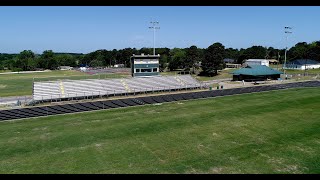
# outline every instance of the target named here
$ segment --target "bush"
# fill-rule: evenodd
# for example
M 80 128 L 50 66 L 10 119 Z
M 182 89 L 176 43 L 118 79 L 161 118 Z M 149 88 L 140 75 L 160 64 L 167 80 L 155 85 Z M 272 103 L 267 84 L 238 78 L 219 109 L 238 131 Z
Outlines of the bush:
M 13 68 L 12 71 L 15 72 L 19 72 L 24 70 L 21 68 Z

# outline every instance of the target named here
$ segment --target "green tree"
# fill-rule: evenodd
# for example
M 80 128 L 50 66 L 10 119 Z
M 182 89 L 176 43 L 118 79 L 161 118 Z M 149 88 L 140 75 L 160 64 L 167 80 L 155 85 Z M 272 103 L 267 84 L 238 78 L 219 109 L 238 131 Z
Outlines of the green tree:
M 25 50 L 19 53 L 18 58 L 16 62 L 16 67 L 19 68 L 20 68 L 25 71 L 32 70 L 35 68 L 36 68 L 37 64 L 35 61 L 35 54 L 30 50 Z
M 103 61 L 96 59 L 92 61 L 91 60 L 90 65 L 92 67 L 102 67 L 103 65 Z
M 226 49 L 225 50 L 225 54 L 224 58 L 232 59 L 237 60 L 239 58 L 240 54 L 239 50 L 238 49 L 228 48 Z
M 148 54 L 153 55 L 153 49 L 152 48 L 148 48 L 144 47 L 139 50 L 139 54 L 143 54 L 142 53 L 146 55 Z
M 225 55 L 225 48 L 222 44 L 217 42 L 213 44 L 206 49 L 204 59 L 201 64 L 203 71 L 204 74 L 210 76 L 217 75 L 219 70 L 223 69 L 224 64 L 223 59 Z
M 320 61 L 320 41 L 316 41 L 310 44 L 306 54 L 307 54 L 306 57 L 306 58 L 314 60 Z
M 101 53 L 99 53 L 96 58 L 92 61 L 90 62 L 90 66 L 95 67 L 101 67 L 105 65 L 105 59 L 103 54 Z
M 59 65 L 57 61 L 54 57 L 55 56 L 52 50 L 45 50 L 42 54 L 40 58 L 41 63 L 43 68 L 47 69 L 51 69 L 52 70 L 57 69 Z
M 131 48 L 124 48 L 126 49 L 119 50 L 117 54 L 116 63 L 117 64 L 124 64 L 126 68 L 127 67 L 130 67 L 130 57 L 134 54 L 138 54 L 138 49 L 137 51 L 134 47 L 133 49 Z
M 307 58 L 307 54 L 309 47 L 309 45 L 305 42 L 300 42 L 298 43 L 293 47 L 289 49 L 287 56 L 287 60 L 301 59 L 303 59 Z
M 251 46 L 253 47 L 248 48 L 244 51 L 243 55 L 245 55 L 246 59 L 265 59 L 266 53 L 267 52 L 265 47 L 261 46 Z
M 185 50 L 179 48 L 175 48 L 171 50 L 170 53 L 171 58 L 169 62 L 168 68 L 172 71 L 173 70 L 180 69 L 184 69 L 185 67 L 184 61 L 186 57 L 186 53 Z
M 76 57 L 74 55 L 68 54 L 62 54 L 58 55 L 54 56 L 54 57 L 56 60 L 59 66 L 69 66 L 73 67 L 77 66 Z
M 185 64 L 186 68 L 186 70 L 192 69 L 192 72 L 195 73 L 195 70 L 196 64 L 200 62 L 200 53 L 197 47 L 197 46 L 192 45 L 194 46 L 190 46 L 192 47 L 186 49 L 186 56 L 184 64 Z

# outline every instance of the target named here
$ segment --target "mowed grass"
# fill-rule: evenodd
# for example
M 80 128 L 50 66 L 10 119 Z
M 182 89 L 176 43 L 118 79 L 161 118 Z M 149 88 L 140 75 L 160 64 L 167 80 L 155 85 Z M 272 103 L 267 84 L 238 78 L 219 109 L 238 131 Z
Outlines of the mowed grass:
M 304 70 L 297 70 L 287 69 L 285 70 L 287 74 L 299 74 L 303 75 L 304 73 L 313 74 L 320 74 L 320 68 L 316 68 L 318 69 L 307 69 L 306 71 Z
M 220 71 L 219 70 L 218 75 L 210 77 L 208 76 L 201 76 L 193 74 L 191 74 L 192 76 L 193 77 L 198 80 L 201 81 L 220 80 L 218 79 L 221 79 L 232 78 L 232 74 L 229 73 L 233 71 L 237 69 L 224 69 Z M 161 72 L 160 74 L 164 76 L 169 76 L 180 75 L 180 74 L 177 73 L 180 71 L 170 71 L 168 72 Z M 184 75 L 183 72 L 181 75 Z
M 200 81 L 205 81 L 214 80 L 223 79 L 232 78 L 232 74 L 229 73 L 238 69 L 224 69 L 220 71 L 219 70 L 218 75 L 212 77 L 204 76 L 192 76 L 195 78 Z
M 90 75 L 85 73 L 73 70 L 67 71 L 61 71 L 57 70 L 55 71 L 44 72 L 21 74 L 0 74 L 0 97 L 15 96 L 33 95 L 32 94 L 32 86 L 33 78 L 35 78 L 35 81 L 45 81 L 63 79 L 71 79 L 75 80 L 84 79 L 95 78 L 93 79 L 104 78 L 116 78 L 127 77 L 127 75 L 115 74 Z
M 176 102 L 159 105 L 151 105 L 56 116 L 29 119 L 13 121 L 0 122 L 0 173 L 320 173 L 320 110 L 320 88 L 306 88 L 222 97 L 208 99 Z
M 288 74 L 302 74 L 302 76 L 305 72 L 305 70 L 290 69 L 286 69 L 285 72 Z M 318 69 L 308 69 L 307 68 L 306 73 L 313 74 L 319 74 L 320 72 L 320 68 L 316 68 Z M 285 71 L 282 69 L 283 65 L 283 64 L 276 65 L 270 64 L 269 67 L 277 69 L 282 72 Z

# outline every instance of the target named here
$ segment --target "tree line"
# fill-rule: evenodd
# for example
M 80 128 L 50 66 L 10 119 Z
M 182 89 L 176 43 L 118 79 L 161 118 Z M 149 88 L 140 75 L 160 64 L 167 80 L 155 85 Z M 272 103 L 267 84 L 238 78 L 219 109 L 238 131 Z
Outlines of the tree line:
M 245 59 L 277 59 L 282 63 L 284 60 L 285 49 L 279 49 L 271 47 L 254 46 L 244 49 L 225 48 L 223 44 L 216 42 L 211 45 L 207 48 L 199 48 L 194 45 L 187 48 L 157 48 L 155 53 L 160 54 L 160 69 L 177 70 L 182 70 L 194 72 L 201 67 L 203 75 L 214 75 L 225 66 L 223 58 L 234 59 L 235 63 L 243 63 Z M 0 54 L 0 69 L 8 69 L 14 71 L 25 71 L 41 69 L 56 69 L 60 66 L 68 66 L 77 67 L 81 66 L 100 67 L 111 67 L 116 64 L 123 64 L 127 67 L 130 67 L 130 57 L 134 54 L 153 54 L 153 48 L 143 48 L 139 49 L 133 48 L 118 49 L 111 50 L 101 49 L 87 54 L 67 53 L 56 53 L 51 50 L 47 50 L 40 54 L 36 54 L 30 50 L 25 50 L 17 54 Z M 287 51 L 287 59 L 288 61 L 296 59 L 311 59 L 320 61 L 320 41 L 316 41 L 311 43 L 301 42 L 298 43 Z

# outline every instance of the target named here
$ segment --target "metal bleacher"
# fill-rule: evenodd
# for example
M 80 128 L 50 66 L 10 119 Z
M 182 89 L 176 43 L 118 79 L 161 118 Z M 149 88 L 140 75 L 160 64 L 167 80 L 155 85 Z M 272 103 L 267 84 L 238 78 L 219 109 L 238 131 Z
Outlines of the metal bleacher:
M 33 101 L 42 101 L 58 99 L 69 98 L 75 98 L 84 97 L 118 95 L 132 93 L 150 92 L 168 90 L 197 88 L 201 87 L 201 83 L 189 75 L 182 75 L 180 76 L 164 76 L 142 77 L 127 78 L 117 79 L 98 79 L 76 80 L 62 80 L 56 81 L 38 82 L 34 82 L 33 91 Z

